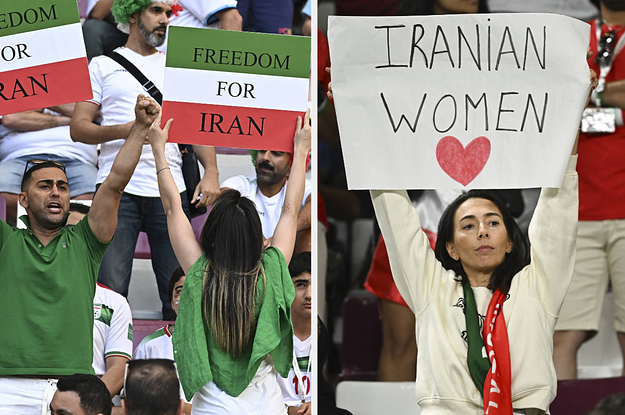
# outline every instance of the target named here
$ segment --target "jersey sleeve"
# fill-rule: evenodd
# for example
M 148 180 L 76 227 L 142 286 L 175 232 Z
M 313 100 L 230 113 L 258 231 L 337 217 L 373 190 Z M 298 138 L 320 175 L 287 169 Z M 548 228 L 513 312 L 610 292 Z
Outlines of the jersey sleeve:
M 121 295 L 118 302 L 115 306 L 113 315 L 111 321 L 110 329 L 108 333 L 105 350 L 105 359 L 109 357 L 116 356 L 124 357 L 130 360 L 132 357 L 133 341 L 132 314 L 128 303 Z
M 89 64 L 89 72 L 91 83 L 92 88 L 93 98 L 87 101 L 93 103 L 101 107 L 102 101 L 102 91 L 101 66 L 103 62 L 104 57 L 94 57 Z

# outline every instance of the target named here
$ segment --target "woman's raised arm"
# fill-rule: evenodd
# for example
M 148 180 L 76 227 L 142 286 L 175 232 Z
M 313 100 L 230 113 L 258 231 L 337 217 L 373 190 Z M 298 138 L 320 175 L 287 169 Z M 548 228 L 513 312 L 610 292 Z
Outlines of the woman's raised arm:
M 271 245 L 275 247 L 281 251 L 285 258 L 289 264 L 294 248 L 297 230 L 297 218 L 304 194 L 305 186 L 306 160 L 311 147 L 310 109 L 306 113 L 303 123 L 301 117 L 298 117 L 296 130 L 294 138 L 294 143 L 293 162 L 290 173 L 284 202 L 280 218 L 273 235 Z
M 169 237 L 177 259 L 186 274 L 202 254 L 202 250 L 195 238 L 191 224 L 184 212 L 182 206 L 180 194 L 169 168 L 165 155 L 165 146 L 167 142 L 169 129 L 174 119 L 169 119 L 162 130 L 160 125 L 162 111 L 148 132 L 148 138 L 151 144 L 156 164 L 156 172 L 161 200 L 166 214 Z

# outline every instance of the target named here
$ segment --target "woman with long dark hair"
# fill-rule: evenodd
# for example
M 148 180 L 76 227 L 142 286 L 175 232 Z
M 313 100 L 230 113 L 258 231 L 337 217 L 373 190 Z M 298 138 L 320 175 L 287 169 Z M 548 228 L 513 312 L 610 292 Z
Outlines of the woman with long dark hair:
M 253 202 L 233 190 L 224 191 L 214 203 L 203 227 L 199 244 L 195 238 L 192 227 L 182 209 L 179 194 L 168 168 L 164 153 L 171 119 L 161 131 L 159 126 L 160 116 L 148 135 L 154 153 L 160 193 L 167 218 L 168 231 L 177 258 L 187 277 L 182 293 L 173 341 L 175 358 L 187 400 L 194 396 L 192 414 L 219 414 L 244 413 L 283 414 L 285 409 L 281 392 L 276 379 L 276 371 L 286 377 L 292 361 L 293 333 L 290 318 L 290 306 L 294 298 L 294 288 L 287 268 L 294 248 L 297 226 L 297 214 L 303 197 L 306 158 L 310 150 L 311 135 L 308 112 L 303 121 L 299 116 L 295 133 L 293 159 L 283 209 L 269 248 L 263 250 L 263 237 L 260 220 Z
M 475 190 L 460 196 L 447 207 L 439 223 L 438 237 L 434 251 L 421 227 L 419 217 L 405 191 L 371 191 L 377 219 L 386 243 L 393 275 L 400 293 L 416 317 L 416 336 L 418 345 L 416 395 L 423 414 L 545 414 L 556 395 L 556 375 L 552 359 L 554 326 L 573 272 L 577 222 L 577 181 L 575 144 L 561 189 L 543 188 L 529 231 L 531 246 L 502 202 L 492 192 Z M 596 87 L 596 77 L 591 70 L 591 81 Z

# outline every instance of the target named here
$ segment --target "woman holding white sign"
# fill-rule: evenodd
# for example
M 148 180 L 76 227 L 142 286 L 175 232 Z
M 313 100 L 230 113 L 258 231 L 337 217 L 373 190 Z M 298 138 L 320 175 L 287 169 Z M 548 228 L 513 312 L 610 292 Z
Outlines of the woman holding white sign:
M 371 191 L 377 219 L 386 243 L 394 279 L 403 298 L 416 316 L 416 334 L 418 347 L 416 393 L 423 414 L 545 414 L 556 395 L 556 375 L 552 359 L 554 326 L 573 272 L 577 222 L 576 144 L 561 189 L 543 188 L 529 231 L 531 247 L 500 200 L 488 191 L 471 191 L 450 204 L 439 222 L 438 237 L 434 252 L 421 226 L 419 217 L 405 191 Z M 591 71 L 592 88 L 596 87 L 596 75 Z
M 415 334 L 412 330 L 415 324 L 415 316 L 408 307 L 398 291 L 392 277 L 383 238 L 380 237 L 364 287 L 378 297 L 381 323 L 382 323 L 382 342 L 377 372 L 379 381 L 416 381 L 416 361 L 417 351 Z M 400 4 L 399 16 L 488 13 L 489 9 L 486 0 L 473 1 L 457 0 L 431 0 L 425 1 L 403 0 Z M 436 227 L 444 206 L 458 195 L 460 191 L 442 190 L 425 190 L 418 199 L 413 200 L 415 208 L 421 209 L 422 214 L 426 214 L 424 228 L 432 241 L 436 242 Z
M 176 256 L 187 276 L 181 295 L 173 341 L 175 359 L 178 365 L 182 385 L 188 400 L 193 397 L 192 414 L 254 414 L 281 415 L 285 413 L 284 400 L 276 378 L 276 371 L 286 378 L 292 363 L 293 337 L 290 310 L 295 294 L 288 267 L 294 247 L 297 227 L 297 215 L 304 191 L 305 166 L 311 143 L 311 132 L 308 111 L 304 119 L 298 118 L 294 141 L 293 161 L 284 205 L 269 248 L 263 251 L 263 238 L 260 219 L 253 203 L 235 190 L 224 191 L 216 200 L 206 220 L 198 244 L 191 226 L 182 209 L 179 195 L 165 158 L 165 145 L 172 120 L 168 121 L 163 130 L 159 128 L 160 114 L 148 134 L 155 158 L 159 189 L 167 218 L 168 231 Z

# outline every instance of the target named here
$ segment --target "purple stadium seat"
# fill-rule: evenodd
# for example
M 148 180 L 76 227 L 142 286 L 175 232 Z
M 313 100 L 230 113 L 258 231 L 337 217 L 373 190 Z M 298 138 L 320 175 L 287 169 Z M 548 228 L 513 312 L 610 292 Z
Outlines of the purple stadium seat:
M 210 210 L 210 205 L 206 213 L 202 215 L 192 218 L 191 222 L 194 233 L 197 241 L 199 242 L 202 229 L 202 228 Z
M 382 331 L 377 298 L 373 296 L 346 298 L 343 304 L 343 320 L 342 371 L 337 378 L 339 382 L 344 380 L 373 381 L 377 379 L 377 369 L 382 339 Z
M 219 154 L 225 154 L 244 155 L 249 154 L 249 150 L 247 149 L 234 148 L 222 147 L 216 147 L 216 153 Z
M 88 17 L 86 12 L 87 10 L 87 1 L 81 1 L 79 0 L 77 3 L 79 12 L 79 16 L 82 18 L 86 18 Z
M 0 219 L 4 221 L 6 221 L 6 199 L 1 196 L 0 197 Z
M 133 319 L 133 353 L 136 348 L 144 338 L 152 333 L 168 324 L 174 323 L 172 321 L 154 320 L 147 320 Z
M 151 253 L 149 244 L 147 236 L 144 232 L 140 232 L 135 249 L 134 258 L 139 259 L 151 259 Z
M 134 259 L 151 259 L 151 253 L 149 244 L 147 236 L 144 232 L 140 232 L 137 242 L 134 255 Z M 197 240 L 199 241 L 201 230 L 208 213 L 207 213 L 194 218 L 191 221 L 192 226 Z M 0 213 L 2 213 L 2 208 L 0 205 Z
M 600 400 L 607 396 L 617 393 L 625 393 L 625 377 L 616 377 L 612 378 L 584 379 L 558 381 L 557 392 L 557 396 L 549 408 L 552 415 L 585 415 L 595 407 Z

